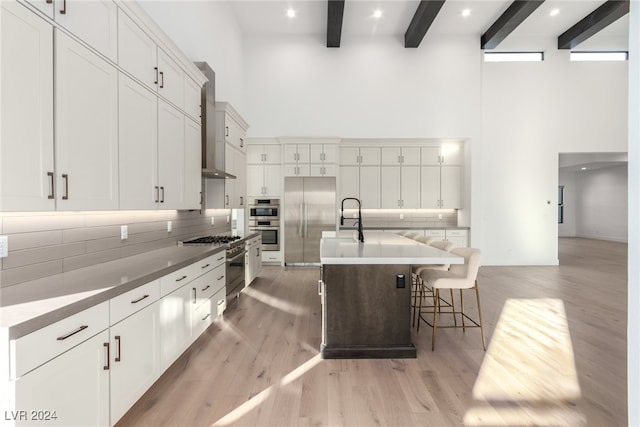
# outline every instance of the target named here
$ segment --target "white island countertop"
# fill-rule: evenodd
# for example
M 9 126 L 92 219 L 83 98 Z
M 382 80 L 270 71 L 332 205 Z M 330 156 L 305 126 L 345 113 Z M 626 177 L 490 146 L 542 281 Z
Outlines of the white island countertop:
M 357 242 L 357 233 L 350 231 L 341 231 L 339 232 L 324 232 L 321 240 L 320 254 L 321 264 L 325 265 L 334 264 L 409 264 L 416 265 L 439 264 L 464 264 L 464 258 L 396 234 L 388 232 L 381 232 L 365 231 L 364 236 L 365 243 Z

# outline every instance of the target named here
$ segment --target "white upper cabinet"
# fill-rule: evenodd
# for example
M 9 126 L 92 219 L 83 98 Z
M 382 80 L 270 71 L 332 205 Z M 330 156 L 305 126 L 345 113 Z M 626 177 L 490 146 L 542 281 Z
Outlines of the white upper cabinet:
M 185 209 L 201 209 L 202 191 L 202 137 L 200 124 L 189 119 L 185 119 Z
M 310 163 L 337 163 L 338 151 L 337 145 L 333 144 L 310 144 Z
M 464 165 L 464 153 L 462 144 L 456 143 L 443 143 L 442 145 L 430 147 L 422 147 L 421 158 L 421 163 L 423 166 L 428 165 Z
M 157 46 L 153 39 L 144 32 L 128 15 L 120 9 L 118 23 L 118 65 L 152 90 L 156 91 L 158 74 L 157 65 Z
M 156 187 L 158 186 L 158 100 L 156 95 L 141 85 L 121 73 L 119 77 L 119 160 L 120 209 L 158 209 L 158 204 Z
M 158 168 L 159 172 L 158 187 L 158 198 L 161 209 L 182 209 L 185 205 L 185 135 L 184 131 L 185 121 L 183 113 L 160 99 L 158 109 L 158 121 L 159 125 L 158 138 Z
M 247 164 L 280 164 L 281 160 L 281 146 L 278 144 L 252 144 L 247 146 Z
M 184 109 L 187 114 L 198 123 L 201 123 L 201 86 L 188 76 L 184 76 Z
M 283 144 L 283 159 L 284 163 L 310 163 L 310 144 Z
M 381 147 L 381 165 L 386 166 L 411 165 L 416 166 L 420 166 L 420 147 Z
M 184 109 L 184 77 L 183 72 L 179 65 L 166 53 L 162 49 L 158 49 L 158 91 L 159 95 L 163 96 L 180 109 Z
M 118 36 L 118 8 L 112 0 L 56 0 L 54 5 L 55 21 L 88 44 L 93 48 L 113 61 L 117 62 Z
M 56 31 L 56 96 L 55 100 L 56 120 L 55 132 L 56 138 L 57 206 L 58 210 L 106 210 L 118 208 L 118 72 L 114 67 L 60 31 Z
M 216 114 L 216 141 L 223 141 L 231 145 L 242 152 L 246 152 L 245 140 L 247 131 L 249 126 L 234 108 L 228 102 L 216 102 L 215 108 Z
M 18 3 L 2 1 L 0 17 L 0 63 L 2 67 L 0 86 L 1 97 L 0 116 L 0 211 L 38 211 L 55 209 L 54 188 L 53 101 L 53 31 L 52 26 Z M 20 43 L 12 42 L 20 39 Z

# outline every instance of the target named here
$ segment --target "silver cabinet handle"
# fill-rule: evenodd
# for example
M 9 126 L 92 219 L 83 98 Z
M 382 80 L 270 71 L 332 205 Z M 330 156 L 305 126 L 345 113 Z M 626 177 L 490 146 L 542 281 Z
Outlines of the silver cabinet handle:
M 243 202 L 244 196 L 240 196 L 240 206 L 243 206 L 244 204 L 244 200 Z
M 219 277 L 218 278 L 217 280 L 219 281 L 223 279 L 224 279 L 225 276 L 223 275 Z
M 119 336 L 115 336 L 115 339 L 117 343 L 116 352 L 116 356 L 114 359 L 115 362 L 120 362 L 121 360 L 121 337 Z
M 204 288 L 200 290 L 203 292 L 210 288 L 210 285 L 208 285 Z
M 54 193 L 55 184 L 54 173 L 52 172 L 47 172 L 47 176 L 49 177 L 50 185 L 50 192 L 48 196 L 48 199 L 54 199 L 55 197 L 55 191 Z
M 109 370 L 110 368 L 110 344 L 108 343 L 103 343 L 103 345 L 106 349 L 106 365 L 103 366 L 103 370 Z
M 64 182 L 64 192 L 62 198 L 64 200 L 68 200 L 69 196 L 69 179 L 68 174 L 62 174 L 62 178 Z
M 193 294 L 193 302 L 195 305 L 197 297 L 196 296 L 197 291 L 195 287 L 192 288 Z
M 149 297 L 148 293 L 147 295 L 146 293 L 145 295 L 135 300 L 131 301 L 131 304 L 135 304 L 142 301 L 143 300 Z
M 88 325 L 83 325 L 78 328 L 64 335 L 57 338 L 58 341 L 62 341 L 88 328 Z
M 159 72 L 160 78 L 160 86 L 158 87 L 163 88 L 164 88 L 164 72 L 162 71 Z
M 155 186 L 154 189 L 155 187 L 156 194 L 155 203 L 159 203 L 159 186 Z
M 155 75 L 155 79 L 154 84 L 158 85 L 158 67 L 154 67 Z
M 204 317 L 203 316 L 202 321 L 206 321 L 207 319 L 208 318 L 209 318 L 211 314 L 209 313 Z
M 208 263 L 202 266 L 200 267 L 203 269 L 208 267 L 211 265 Z
M 226 257 L 221 257 L 216 260 L 219 261 L 220 261 L 224 259 Z
M 175 280 L 177 282 L 179 282 L 185 279 L 186 278 L 188 277 L 185 275 L 183 275 L 183 276 Z
M 225 126 L 225 137 L 229 137 L 229 126 Z
M 240 138 L 240 147 L 243 148 L 244 146 L 244 142 L 243 138 Z
M 165 202 L 164 198 L 165 200 L 165 188 L 162 186 L 160 187 L 161 195 L 160 203 L 164 203 Z
M 225 195 L 226 199 L 226 204 L 228 207 L 229 203 L 229 195 Z

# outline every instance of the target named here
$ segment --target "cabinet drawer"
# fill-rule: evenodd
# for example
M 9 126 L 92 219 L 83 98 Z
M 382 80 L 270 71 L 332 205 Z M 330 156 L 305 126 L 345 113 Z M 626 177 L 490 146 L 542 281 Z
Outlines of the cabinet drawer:
M 197 307 L 195 311 L 194 315 L 192 319 L 192 339 L 194 340 L 198 338 L 206 329 L 211 323 L 213 319 L 213 314 L 211 304 L 205 303 Z
M 432 237 L 438 239 L 444 239 L 445 237 L 445 230 L 425 230 L 425 236 L 430 237 Z
M 192 280 L 197 276 L 195 263 L 160 278 L 160 295 L 164 296 L 174 291 Z
M 221 265 L 225 263 L 226 256 L 224 250 L 222 252 L 215 254 L 193 264 L 194 270 L 197 277 L 203 274 L 211 271 Z
M 11 348 L 10 375 L 11 379 L 17 378 L 88 339 L 109 327 L 109 302 L 106 301 L 97 305 L 47 326 L 23 337 L 10 341 Z
M 446 230 L 446 234 L 447 238 L 450 237 L 466 237 L 467 235 L 467 230 Z
M 226 309 L 226 286 L 214 295 L 209 301 L 211 308 L 212 317 L 216 318 L 223 314 Z
M 116 323 L 156 301 L 160 298 L 160 280 L 155 280 L 116 297 L 110 300 L 110 324 L 113 325 Z
M 195 304 L 198 305 L 203 303 L 211 298 L 218 291 L 225 286 L 225 264 L 218 266 L 213 270 L 201 276 L 192 282 L 191 287 L 195 289 L 196 300 Z

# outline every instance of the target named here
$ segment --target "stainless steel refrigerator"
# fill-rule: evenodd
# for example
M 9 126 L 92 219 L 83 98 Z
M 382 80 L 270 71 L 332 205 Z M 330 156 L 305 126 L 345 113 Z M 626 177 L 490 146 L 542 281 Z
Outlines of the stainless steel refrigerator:
M 285 177 L 285 183 L 284 206 L 285 264 L 290 265 L 320 264 L 320 242 L 322 231 L 335 231 L 337 214 L 336 205 L 336 177 Z

